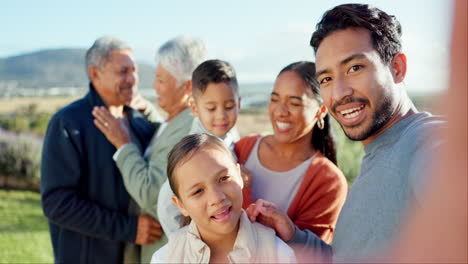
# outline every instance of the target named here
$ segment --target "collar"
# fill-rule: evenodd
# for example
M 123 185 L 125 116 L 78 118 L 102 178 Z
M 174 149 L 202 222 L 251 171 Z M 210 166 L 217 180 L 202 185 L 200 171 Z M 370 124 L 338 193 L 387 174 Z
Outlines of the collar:
M 87 102 L 93 107 L 94 106 L 105 106 L 105 105 L 102 99 L 98 93 L 97 92 L 92 83 L 90 81 L 89 86 L 89 91 L 86 97 Z
M 231 261 L 236 260 L 233 262 L 249 262 L 255 254 L 257 250 L 258 238 L 257 231 L 248 218 L 244 210 L 242 210 L 240 218 L 239 230 L 232 250 L 228 256 Z M 198 229 L 194 221 L 191 221 L 188 228 L 187 235 L 188 242 L 190 249 L 186 251 L 187 253 L 184 260 L 186 263 L 194 262 L 200 263 L 209 261 L 210 251 L 208 245 L 203 242 L 198 231 Z

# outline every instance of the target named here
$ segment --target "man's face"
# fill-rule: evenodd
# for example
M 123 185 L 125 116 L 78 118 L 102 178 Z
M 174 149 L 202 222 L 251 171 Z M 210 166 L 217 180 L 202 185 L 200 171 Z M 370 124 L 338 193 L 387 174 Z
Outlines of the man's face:
M 138 78 L 136 65 L 131 50 L 115 50 L 110 52 L 109 59 L 105 65 L 97 69 L 91 77 L 94 86 L 96 90 L 107 105 L 120 106 L 130 103 L 134 95 L 136 95 L 137 91 Z
M 219 137 L 225 136 L 234 125 L 236 122 L 239 110 L 239 99 L 231 87 L 231 84 L 224 82 L 219 83 L 210 83 L 208 84 L 204 93 L 197 96 L 197 97 L 192 105 L 192 111 L 195 116 L 199 117 L 204 127 L 211 133 Z
M 156 91 L 157 95 L 157 102 L 160 107 L 166 112 L 170 114 L 178 109 L 186 100 L 186 90 L 181 86 L 177 86 L 177 79 L 159 63 L 156 68 L 155 79 L 153 83 L 153 87 Z
M 173 200 L 185 216 L 190 216 L 196 224 L 202 238 L 207 239 L 215 239 L 224 238 L 237 235 L 238 228 L 242 204 L 242 181 L 240 175 L 240 169 L 233 161 L 230 153 L 213 146 L 207 146 L 197 151 L 186 161 L 174 169 L 174 175 L 179 197 L 173 196 Z
M 391 119 L 396 107 L 396 101 L 395 96 L 396 90 L 391 67 L 383 63 L 378 53 L 373 47 L 370 32 L 364 29 L 345 29 L 331 34 L 323 39 L 317 51 L 316 56 L 317 79 L 320 84 L 322 97 L 331 114 L 340 124 L 349 139 L 370 142 L 383 126 Z

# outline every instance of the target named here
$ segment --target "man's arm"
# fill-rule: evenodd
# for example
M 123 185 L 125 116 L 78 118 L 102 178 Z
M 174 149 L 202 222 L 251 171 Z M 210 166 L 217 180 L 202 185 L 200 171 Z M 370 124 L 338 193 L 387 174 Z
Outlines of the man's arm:
M 41 188 L 42 204 L 44 212 L 51 222 L 65 228 L 91 236 L 104 239 L 134 242 L 137 230 L 137 217 L 128 215 L 123 213 L 105 208 L 93 202 L 78 194 L 79 186 L 82 180 L 82 172 L 83 158 L 79 152 L 79 143 L 78 135 L 66 127 L 64 123 L 66 119 L 59 116 L 54 116 L 50 122 L 45 139 L 43 148 L 41 172 Z
M 277 205 L 271 202 L 260 199 L 253 203 L 245 210 L 251 221 L 256 221 L 275 230 L 277 236 L 289 245 L 296 251 L 304 255 L 300 258 L 306 257 L 311 253 L 307 251 L 313 251 L 314 255 L 317 255 L 313 258 L 327 259 L 331 258 L 332 252 L 332 247 L 321 239 L 319 237 L 309 230 L 300 230 L 289 218 L 286 213 L 282 211 Z

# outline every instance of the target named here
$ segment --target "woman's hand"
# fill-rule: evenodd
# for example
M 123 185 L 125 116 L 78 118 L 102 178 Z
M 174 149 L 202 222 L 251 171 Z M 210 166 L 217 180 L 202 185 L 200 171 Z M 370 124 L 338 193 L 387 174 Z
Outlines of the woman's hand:
M 295 227 L 293 223 L 287 215 L 275 204 L 271 202 L 259 199 L 254 203 L 250 204 L 246 210 L 247 215 L 252 222 L 256 221 L 275 230 L 277 236 L 281 238 L 286 243 L 290 241 L 293 237 L 295 233 Z
M 124 123 L 124 119 L 120 118 L 115 118 L 109 111 L 106 107 L 94 107 L 92 113 L 95 118 L 94 123 L 98 129 L 102 132 L 112 145 L 113 144 L 118 150 L 122 145 L 130 143 L 130 139 L 129 132 L 127 127 Z
M 134 96 L 130 103 L 130 107 L 131 107 L 141 112 L 144 112 L 147 108 L 147 102 L 139 93 L 135 96 Z

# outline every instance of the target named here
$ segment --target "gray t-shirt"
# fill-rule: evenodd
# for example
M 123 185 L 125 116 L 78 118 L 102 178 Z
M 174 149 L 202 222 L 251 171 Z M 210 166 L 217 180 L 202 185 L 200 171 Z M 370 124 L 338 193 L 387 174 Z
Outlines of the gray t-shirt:
M 381 251 L 386 249 L 398 235 L 406 219 L 407 210 L 409 205 L 418 206 L 425 206 L 420 194 L 428 178 L 433 154 L 436 153 L 442 142 L 440 138 L 431 137 L 436 129 L 443 127 L 447 123 L 440 117 L 433 116 L 428 113 L 419 113 L 410 116 L 398 122 L 376 138 L 365 147 L 365 155 L 362 161 L 360 174 L 356 178 L 351 188 L 338 220 L 332 245 L 334 262 L 348 262 L 375 255 L 382 255 Z M 310 236 L 303 240 L 311 246 L 315 243 Z

